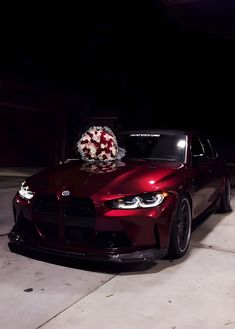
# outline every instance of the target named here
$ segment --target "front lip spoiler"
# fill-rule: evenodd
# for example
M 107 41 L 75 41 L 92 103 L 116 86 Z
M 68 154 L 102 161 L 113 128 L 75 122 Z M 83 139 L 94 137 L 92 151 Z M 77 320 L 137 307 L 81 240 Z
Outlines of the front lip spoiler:
M 10 241 L 8 244 L 10 251 L 21 254 L 25 254 L 28 252 L 35 252 L 39 254 L 51 256 L 57 256 L 71 259 L 88 260 L 117 263 L 129 263 L 147 261 L 153 261 L 161 258 L 167 255 L 167 251 L 164 249 L 154 249 L 156 248 L 135 251 L 128 253 L 121 253 L 109 254 L 97 253 L 89 251 L 87 252 L 73 252 L 60 250 L 28 245 L 23 242 L 18 240 L 12 239 L 12 235 L 10 235 Z

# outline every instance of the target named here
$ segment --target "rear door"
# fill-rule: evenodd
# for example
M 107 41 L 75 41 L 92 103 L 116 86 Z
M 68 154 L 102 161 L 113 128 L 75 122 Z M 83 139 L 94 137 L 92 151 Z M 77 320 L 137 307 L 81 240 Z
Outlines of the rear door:
M 200 136 L 200 139 L 203 147 L 207 162 L 211 179 L 211 185 L 212 191 L 210 200 L 208 200 L 209 204 L 210 204 L 216 201 L 220 193 L 223 179 L 224 177 L 224 165 L 220 159 L 219 159 L 217 154 L 213 147 L 212 148 L 211 142 L 209 138 L 205 136 Z
M 215 198 L 215 194 L 216 186 L 215 177 L 213 168 L 214 166 L 214 161 L 203 143 L 201 137 L 194 135 L 192 138 L 191 150 L 192 154 L 192 164 L 194 175 L 193 184 L 192 207 L 192 212 L 193 218 L 197 217 L 205 211 L 213 202 Z

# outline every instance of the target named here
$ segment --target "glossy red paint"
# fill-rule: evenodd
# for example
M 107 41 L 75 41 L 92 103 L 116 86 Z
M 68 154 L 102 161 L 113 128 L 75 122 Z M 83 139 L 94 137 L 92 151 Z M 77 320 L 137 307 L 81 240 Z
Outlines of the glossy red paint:
M 191 148 L 192 144 L 192 133 L 185 133 L 187 137 L 187 153 L 184 163 L 149 160 L 128 160 L 116 163 L 116 169 L 111 172 L 103 173 L 93 173 L 82 170 L 83 163 L 79 161 L 62 165 L 45 170 L 29 178 L 26 183 L 36 195 L 29 201 L 24 199 L 17 193 L 13 202 L 14 212 L 16 224 L 9 235 L 10 241 L 10 248 L 15 251 L 15 246 L 32 249 L 55 254 L 63 254 L 71 257 L 117 261 L 126 261 L 144 259 L 151 259 L 155 256 L 159 257 L 167 252 L 170 240 L 172 220 L 179 197 L 185 194 L 190 201 L 193 221 L 207 209 L 215 206 L 219 199 L 227 173 L 223 161 L 218 157 L 193 160 Z M 141 208 L 125 210 L 121 209 L 112 209 L 107 205 L 107 201 L 129 196 L 158 191 L 163 192 L 168 192 L 168 196 L 159 206 L 150 208 Z M 64 190 L 71 192 L 69 196 L 61 195 Z M 75 214 L 79 211 L 79 216 Z

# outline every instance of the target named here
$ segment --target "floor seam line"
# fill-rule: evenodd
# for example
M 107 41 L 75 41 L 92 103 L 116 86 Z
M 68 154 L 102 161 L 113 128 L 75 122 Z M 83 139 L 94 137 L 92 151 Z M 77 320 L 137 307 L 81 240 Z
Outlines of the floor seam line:
M 210 250 L 214 251 L 218 251 L 227 253 L 231 253 L 235 254 L 235 251 L 227 250 L 220 249 L 210 248 L 210 247 L 195 245 L 193 244 L 190 246 L 202 249 Z
M 62 310 L 53 316 L 42 324 L 35 328 L 37 329 L 41 328 L 52 320 L 54 319 L 61 314 L 73 306 L 77 303 L 91 294 L 103 286 L 117 276 L 119 274 L 116 274 L 106 281 L 97 287 L 90 291 L 80 298 L 74 302 L 70 305 L 66 307 Z

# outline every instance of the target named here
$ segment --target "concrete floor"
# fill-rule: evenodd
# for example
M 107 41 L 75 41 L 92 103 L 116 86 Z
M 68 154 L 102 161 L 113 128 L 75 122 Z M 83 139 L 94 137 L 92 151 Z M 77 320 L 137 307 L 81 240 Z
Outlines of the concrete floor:
M 188 253 L 183 259 L 173 262 L 161 260 L 156 263 L 141 265 L 123 269 L 117 268 L 91 266 L 88 270 L 84 265 L 77 263 L 73 267 L 58 265 L 29 258 L 11 253 L 7 246 L 8 239 L 6 235 L 12 224 L 11 200 L 16 190 L 15 188 L 0 189 L 0 298 L 0 328 L 15 329 L 32 329 L 41 328 L 45 329 L 110 328 L 124 329 L 129 328 L 192 329 L 208 329 L 235 328 L 235 212 L 225 215 L 214 214 L 199 228 L 193 233 L 191 246 Z M 235 210 L 235 196 L 232 200 L 232 205 Z

